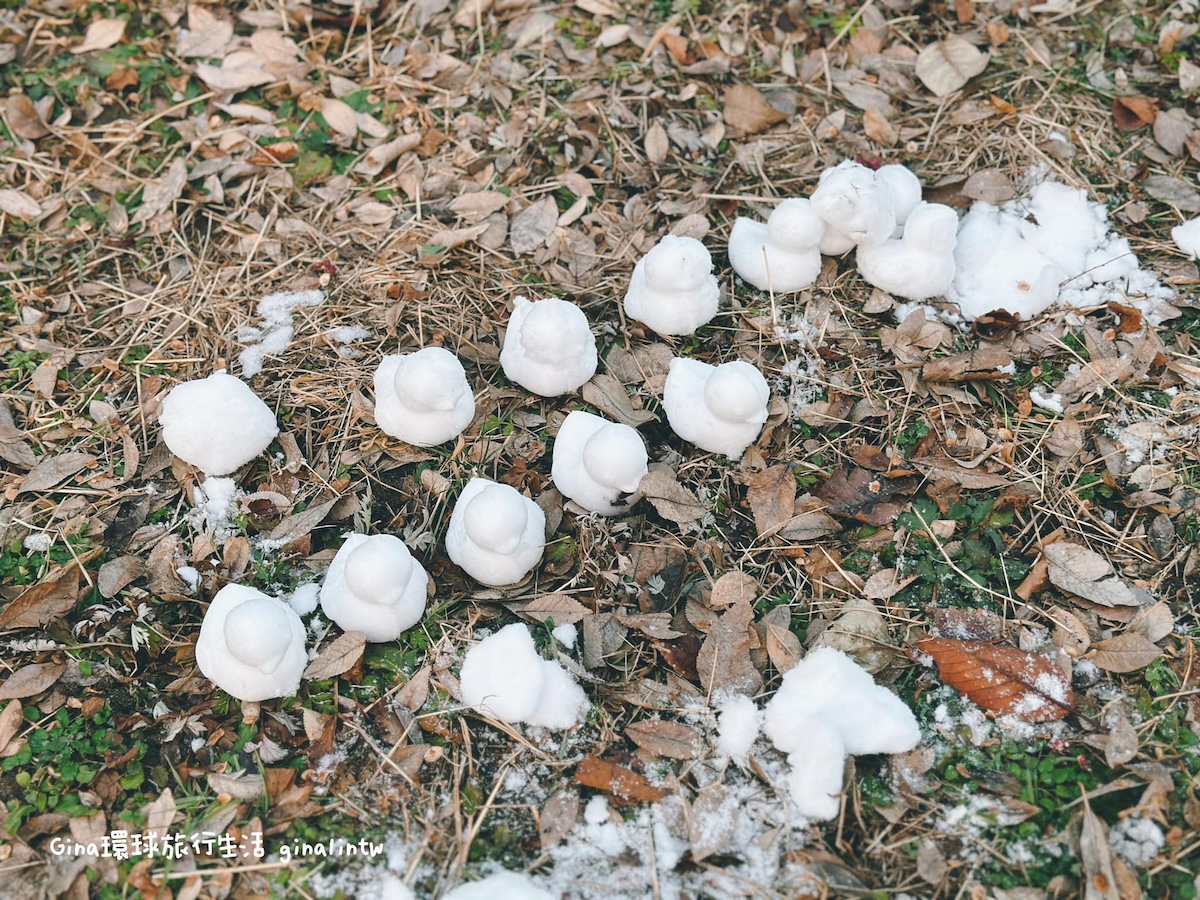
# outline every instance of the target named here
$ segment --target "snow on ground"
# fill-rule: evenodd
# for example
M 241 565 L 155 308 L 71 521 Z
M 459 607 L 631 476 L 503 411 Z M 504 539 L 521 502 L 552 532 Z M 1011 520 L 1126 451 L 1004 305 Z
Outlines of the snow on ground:
M 248 345 L 238 356 L 243 378 L 251 378 L 262 371 L 265 358 L 283 353 L 290 344 L 294 332 L 293 313 L 299 308 L 316 306 L 323 302 L 326 296 L 320 289 L 307 291 L 274 293 L 262 298 L 257 304 L 256 313 L 263 321 L 258 326 L 243 326 L 238 333 L 238 340 Z

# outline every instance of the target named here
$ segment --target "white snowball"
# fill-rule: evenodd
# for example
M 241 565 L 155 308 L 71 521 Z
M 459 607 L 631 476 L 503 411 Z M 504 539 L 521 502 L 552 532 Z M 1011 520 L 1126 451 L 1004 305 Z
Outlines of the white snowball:
M 393 641 L 419 621 L 426 607 L 428 576 L 424 569 L 412 556 L 407 547 L 397 536 L 383 534 L 371 535 L 349 534 L 331 564 L 320 592 L 322 610 L 345 631 L 357 630 L 363 633 L 369 642 Z
M 760 711 L 752 699 L 742 694 L 732 694 L 720 704 L 718 723 L 718 735 L 716 749 L 719 754 L 743 765 L 747 763 L 750 751 L 760 732 Z
M 671 363 L 664 389 L 662 404 L 672 430 L 680 437 L 709 452 L 721 453 L 736 461 L 757 437 L 768 416 L 769 387 L 763 375 L 751 364 L 738 360 L 714 366 L 693 359 L 675 358 Z
M 574 304 L 556 297 L 533 302 L 524 297 L 516 297 L 514 311 L 508 323 L 500 356 L 500 362 L 507 378 L 530 391 L 542 396 L 553 397 L 578 389 L 595 374 L 598 362 L 596 343 L 585 314 Z
M 719 303 L 720 289 L 712 270 L 711 255 L 701 242 L 693 238 L 667 235 L 636 264 L 623 304 L 628 317 L 644 323 L 659 334 L 668 335 L 692 334 L 716 315 Z
M 263 452 L 279 432 L 275 416 L 263 401 L 242 381 L 222 371 L 205 378 L 179 384 L 163 399 L 159 417 L 163 439 L 172 453 L 210 476 L 228 475 Z
M 442 900 L 557 900 L 551 894 L 537 886 L 529 876 L 510 872 L 499 872 L 477 882 L 465 883 L 445 894 Z
M 461 363 L 453 353 L 441 347 L 427 347 L 412 354 L 385 356 L 374 374 L 376 423 L 386 434 L 416 446 L 434 446 L 454 439 L 469 425 L 475 413 L 475 400 Z
M 563 495 L 585 509 L 606 516 L 626 513 L 639 498 L 638 487 L 648 468 L 648 455 L 641 437 L 636 430 L 627 425 L 611 422 L 585 411 L 575 410 L 568 414 L 555 439 L 552 457 L 552 480 Z
M 541 561 L 545 542 L 545 514 L 538 505 L 509 486 L 481 478 L 472 478 L 460 493 L 447 528 L 445 543 L 448 556 L 474 579 L 484 584 L 500 587 L 517 583 Z
M 196 660 L 202 674 L 220 688 L 239 700 L 254 701 L 293 696 L 298 690 L 302 673 L 308 663 L 303 625 L 295 611 L 288 605 L 247 586 L 229 583 L 214 596 L 205 615 L 195 650 Z

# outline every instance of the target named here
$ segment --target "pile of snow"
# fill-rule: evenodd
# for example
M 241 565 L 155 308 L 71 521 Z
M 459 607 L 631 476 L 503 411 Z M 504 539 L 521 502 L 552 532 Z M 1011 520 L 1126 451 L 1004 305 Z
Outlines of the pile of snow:
M 221 370 L 207 377 L 178 384 L 163 399 L 159 416 L 163 439 L 172 453 L 210 476 L 228 475 L 263 452 L 278 433 L 278 425 L 270 408 L 241 380 Z
M 516 297 L 514 311 L 508 323 L 499 360 L 507 378 L 535 394 L 548 397 L 558 396 L 578 389 L 595 374 L 599 362 L 595 337 L 592 333 L 586 315 L 573 303 L 555 297 L 533 302 L 524 297 Z
M 475 477 L 470 480 L 460 494 L 448 524 L 445 542 L 447 556 L 474 579 L 484 584 L 499 587 L 515 584 L 525 577 L 542 559 L 545 541 L 545 514 L 538 505 L 509 485 Z
M 689 335 L 710 321 L 718 312 L 720 289 L 716 278 L 712 273 L 712 256 L 701 242 L 691 237 L 666 235 L 635 265 L 623 304 L 624 313 L 630 318 L 640 321 L 661 335 Z
M 540 657 L 526 624 L 517 623 L 505 627 L 468 649 L 461 671 L 460 682 L 464 703 L 510 724 L 523 722 L 530 725 L 554 729 L 570 728 L 580 723 L 587 708 L 587 701 L 582 689 L 560 663 Z
M 446 893 L 442 900 L 555 900 L 551 894 L 540 888 L 527 875 L 502 870 L 480 881 L 465 883 Z
M 296 292 L 278 292 L 262 298 L 257 304 L 256 313 L 263 321 L 259 326 L 244 326 L 239 329 L 238 340 L 244 344 L 249 344 L 238 356 L 244 378 L 252 378 L 262 371 L 265 357 L 282 354 L 290 344 L 294 332 L 293 313 L 297 308 L 318 306 L 327 296 L 321 289 Z
M 846 755 L 901 753 L 914 749 L 920 742 L 920 731 L 912 711 L 896 696 L 878 684 L 846 654 L 828 647 L 813 651 L 785 674 L 779 690 L 765 708 L 764 731 L 778 749 L 787 754 L 792 770 L 788 780 L 791 796 L 800 814 L 815 819 L 829 819 L 838 815 Z
M 1196 217 L 1172 229 L 1171 233 L 1173 241 L 1180 250 L 1192 257 L 1200 257 L 1200 217 Z
M 1109 833 L 1109 842 L 1113 851 L 1132 867 L 1137 868 L 1144 867 L 1154 859 L 1167 841 L 1162 828 L 1152 820 L 1136 816 L 1131 816 L 1121 820 L 1112 827 Z
M 293 696 L 298 690 L 302 673 L 308 662 L 303 624 L 292 607 L 248 586 L 229 583 L 214 596 L 205 615 L 195 650 L 196 661 L 203 675 L 220 688 L 239 700 L 254 701 Z
M 429 578 L 423 567 L 413 558 L 406 545 L 397 537 L 387 534 L 367 535 L 354 533 L 347 536 L 326 574 L 320 596 L 323 612 L 345 631 L 355 630 L 364 634 L 368 641 L 377 642 L 393 641 L 419 621 L 425 610 Z
M 455 438 L 470 424 L 476 409 L 472 391 L 461 362 L 453 353 L 441 347 L 432 346 L 407 354 L 385 356 L 374 373 L 375 405 L 374 412 L 377 424 L 386 434 L 417 446 L 434 446 Z
M 192 519 L 201 529 L 219 534 L 227 534 L 230 529 L 231 521 L 238 511 L 238 501 L 243 495 L 233 478 L 212 476 L 205 479 L 194 486 L 193 499 Z

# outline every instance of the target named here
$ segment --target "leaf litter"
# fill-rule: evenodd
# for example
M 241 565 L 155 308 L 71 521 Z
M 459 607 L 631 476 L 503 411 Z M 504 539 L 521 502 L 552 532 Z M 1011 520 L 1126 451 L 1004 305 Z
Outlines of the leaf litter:
M 35 21 L 33 9 L 8 17 L 0 61 L 53 64 L 86 78 L 100 102 L 12 84 L 4 109 L 15 157 L 0 190 L 6 230 L 40 274 L 77 259 L 70 278 L 36 274 L 7 263 L 5 352 L 11 369 L 0 408 L 5 542 L 22 561 L 0 608 L 11 672 L 43 713 L 128 701 L 117 722 L 193 778 L 246 804 L 264 795 L 274 829 L 345 801 L 372 819 L 423 797 L 429 809 L 461 810 L 451 771 L 469 770 L 501 803 L 476 804 L 470 818 L 474 844 L 486 855 L 503 842 L 503 828 L 551 857 L 535 874 L 549 887 L 578 895 L 818 895 L 824 887 L 954 879 L 969 859 L 972 892 L 997 880 L 996 861 L 980 862 L 970 843 L 1035 814 L 1013 797 L 955 795 L 922 775 L 933 762 L 861 760 L 848 786 L 846 831 L 830 832 L 788 819 L 777 788 L 784 768 L 752 734 L 744 761 L 720 762 L 714 709 L 731 690 L 770 696 L 780 676 L 815 646 L 846 641 L 922 710 L 928 745 L 915 752 L 955 759 L 987 718 L 963 699 L 957 733 L 948 689 L 894 650 L 911 647 L 929 622 L 943 640 L 983 641 L 1020 655 L 1014 673 L 1060 645 L 1073 663 L 1078 717 L 1066 715 L 1011 740 L 1105 738 L 1098 764 L 1139 766 L 1156 719 L 1099 715 L 1095 706 L 1154 685 L 1187 692 L 1195 502 L 1181 473 L 1195 459 L 1192 260 L 1171 259 L 1155 229 L 1162 218 L 1195 212 L 1195 131 L 1166 85 L 1185 85 L 1194 65 L 1162 56 L 1195 47 L 1185 23 L 1168 16 L 1170 48 L 1148 45 L 1133 91 L 1058 94 L 1038 66 L 1064 65 L 1069 48 L 1054 16 L 1072 22 L 1071 4 L 1019 13 L 961 2 L 938 25 L 833 5 L 828 23 L 792 3 L 753 14 L 742 23 L 716 9 L 667 15 L 589 0 L 553 19 L 520 3 L 414 3 L 404 16 L 316 5 L 303 23 L 287 9 Z M 700 233 L 716 249 L 736 213 L 769 207 L 771 198 L 808 193 L 822 168 L 843 158 L 904 162 L 964 206 L 1023 197 L 1031 166 L 1067 171 L 1103 195 L 1141 255 L 1151 248 L 1183 318 L 1153 337 L 1139 316 L 1107 308 L 1055 313 L 963 335 L 944 313 L 855 292 L 852 262 L 832 262 L 812 292 L 787 299 L 752 293 L 721 272 L 732 312 L 687 349 L 621 320 L 618 299 L 634 261 L 662 232 Z M 468 438 L 446 460 L 384 444 L 370 422 L 369 369 L 319 338 L 363 324 L 389 351 L 443 342 L 479 368 L 481 385 L 514 292 L 536 287 L 582 300 L 605 344 L 607 365 L 582 398 L 639 430 L 664 463 L 634 516 L 606 524 L 559 511 L 555 540 L 568 550 L 516 597 L 480 592 L 459 581 L 435 548 L 462 467 L 489 467 L 546 497 L 544 464 L 557 419 L 570 405 L 536 407 L 495 386 Z M 228 578 L 252 578 L 274 594 L 320 574 L 341 528 L 400 532 L 438 568 L 438 615 L 422 625 L 427 650 L 398 664 L 311 618 L 325 649 L 311 673 L 332 681 L 336 702 L 309 693 L 298 712 L 268 705 L 250 712 L 253 734 L 237 751 L 238 709 L 221 711 L 189 665 L 200 603 Z M 194 499 L 191 476 L 156 448 L 155 405 L 175 380 L 207 373 L 246 349 L 263 349 L 243 372 L 288 416 L 295 451 L 287 448 L 238 484 L 243 498 L 220 531 L 179 515 Z M 596 704 L 597 728 L 543 742 L 452 713 L 457 655 L 476 623 L 516 615 L 583 636 L 577 658 Z M 680 352 L 713 360 L 742 356 L 764 367 L 782 396 L 767 431 L 737 470 L 695 461 L 655 423 L 666 362 Z M 457 883 L 469 849 L 447 818 L 387 841 L 386 866 L 314 876 L 319 893 L 372 891 L 384 870 L 427 895 Z M 1093 822 L 1082 872 L 1155 884 L 1156 822 L 1092 799 L 1108 837 Z M 171 793 L 128 797 L 102 772 L 89 787 L 112 823 L 134 807 L 167 828 L 179 813 Z M 323 293 L 320 303 L 255 316 L 254 302 L 279 291 Z M 895 819 L 921 836 L 913 851 L 882 851 L 875 838 Z M 951 806 L 936 823 L 911 819 L 906 790 Z M 1085 77 L 1116 84 L 1130 74 L 1101 53 Z M 86 643 L 102 675 L 83 676 L 62 651 Z M 30 832 L 4 847 L 18 863 L 47 837 Z M 221 828 L 250 829 L 258 808 L 235 807 Z M 153 893 L 160 884 L 152 865 L 123 873 Z M 1142 38 L 1115 25 L 1107 46 L 1130 49 Z M 234 870 L 201 873 L 186 891 L 220 883 Z M 617 811 L 620 790 L 643 790 L 645 802 Z M 1197 712 L 1187 695 L 1152 709 Z M 1027 88 L 1004 81 L 1013 66 L 1032 73 Z M 975 567 L 990 553 L 1005 566 L 985 577 Z M 1038 123 L 1027 137 L 1014 129 L 1018 110 Z M 159 688 L 153 700 L 110 673 Z M 286 788 L 285 760 L 309 765 Z M 102 560 L 95 549 L 111 539 L 120 549 Z M 4 743 L 27 746 L 24 723 Z

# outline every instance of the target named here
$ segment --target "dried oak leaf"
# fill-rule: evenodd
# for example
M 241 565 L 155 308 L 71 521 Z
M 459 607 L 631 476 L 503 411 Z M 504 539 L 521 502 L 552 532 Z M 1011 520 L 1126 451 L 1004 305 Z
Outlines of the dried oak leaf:
M 1125 132 L 1131 132 L 1146 126 L 1153 124 L 1158 114 L 1157 101 L 1153 99 L 1144 97 L 1118 97 L 1113 100 L 1112 112 L 1115 124 L 1118 129 Z
M 915 66 L 915 73 L 924 85 L 938 97 L 944 97 L 965 86 L 970 79 L 980 74 L 986 67 L 989 60 L 989 54 L 982 52 L 966 39 L 952 33 L 946 39 L 929 44 L 918 55 Z
M 1073 691 L 1068 680 L 1052 658 L 1000 644 L 939 638 L 927 638 L 918 641 L 918 650 L 932 657 L 944 682 L 962 693 L 981 707 L 1001 715 L 1010 715 L 1027 722 L 1045 722 L 1062 718 L 1073 711 Z
M 1048 563 L 1048 575 L 1051 582 L 1064 592 L 1107 607 L 1126 606 L 1141 606 L 1142 602 L 1137 593 L 1125 582 L 1116 576 L 1110 563 L 1097 553 L 1080 544 L 1062 541 L 1045 546 L 1043 553 Z
M 655 755 L 673 759 L 694 759 L 699 757 L 704 744 L 702 738 L 695 730 L 684 724 L 656 719 L 649 719 L 630 724 L 625 730 L 626 736 L 639 747 Z
M 723 116 L 725 123 L 747 134 L 754 134 L 787 119 L 787 114 L 770 105 L 758 89 L 750 85 L 738 84 L 727 89 L 724 96 Z
M 7 629 L 40 627 L 64 615 L 73 609 L 78 598 L 80 573 L 78 565 L 74 563 L 55 572 L 53 576 L 23 592 L 0 612 L 0 628 Z
M 362 656 L 366 641 L 365 635 L 357 631 L 350 631 L 338 637 L 321 651 L 320 655 L 310 663 L 303 673 L 304 679 L 319 680 L 332 678 L 347 672 L 357 664 Z
M 1161 655 L 1161 651 L 1146 635 L 1136 632 L 1130 631 L 1092 644 L 1089 659 L 1100 669 L 1111 672 L 1126 673 L 1141 669 L 1153 662 Z
M 595 756 L 587 756 L 582 759 L 576 768 L 575 783 L 599 790 L 609 794 L 619 801 L 634 802 L 656 802 L 664 796 L 663 791 L 651 784 L 647 779 L 627 768 Z
M 673 470 L 663 465 L 651 470 L 641 481 L 640 490 L 644 497 L 662 517 L 679 524 L 683 524 L 701 519 L 710 511 L 709 507 L 698 499 L 695 494 L 680 485 Z

